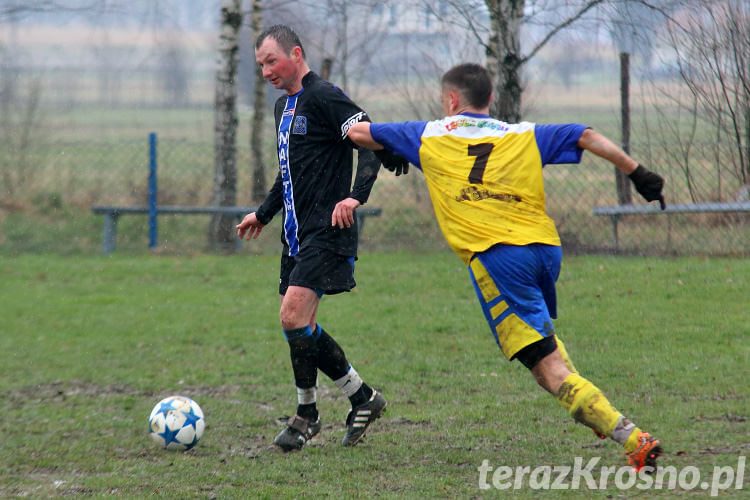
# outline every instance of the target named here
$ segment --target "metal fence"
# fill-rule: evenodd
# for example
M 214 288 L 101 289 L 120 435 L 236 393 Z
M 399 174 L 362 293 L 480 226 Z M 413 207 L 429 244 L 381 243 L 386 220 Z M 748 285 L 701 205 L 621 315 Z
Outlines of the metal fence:
M 213 179 L 213 106 L 217 33 L 202 30 L 211 22 L 187 23 L 185 31 L 167 32 L 118 17 L 116 22 L 62 23 L 57 19 L 77 19 L 73 13 L 54 12 L 48 16 L 11 16 L 0 20 L 0 252 L 96 253 L 101 247 L 102 219 L 91 213 L 91 205 L 144 205 L 148 194 L 148 133 L 158 133 L 158 202 L 165 205 L 210 205 Z M 633 84 L 630 148 L 634 157 L 665 177 L 667 204 L 747 201 L 750 193 L 747 145 L 749 122 L 746 105 L 735 117 L 745 132 L 720 130 L 731 120 L 713 110 L 701 112 L 718 117 L 721 127 L 688 112 L 696 93 L 682 86 L 669 67 L 637 58 L 630 72 L 637 77 Z M 605 38 L 582 27 L 574 44 L 559 38 L 537 54 L 524 68 L 523 118 L 540 123 L 580 122 L 592 126 L 617 142 L 621 139 L 620 84 L 617 49 Z M 410 36 L 408 31 L 387 39 L 396 46 L 379 61 L 338 62 L 332 78 L 378 121 L 434 118 L 440 107 L 436 87 L 439 71 L 483 51 L 471 41 L 437 53 L 437 38 L 452 46 L 462 37 Z M 630 254 L 679 255 L 750 255 L 750 226 L 747 213 L 626 215 L 618 221 L 617 252 Z M 618 204 L 613 166 L 588 154 L 580 165 L 552 165 L 544 168 L 548 211 L 555 220 L 567 252 L 615 252 L 610 218 L 593 216 L 594 207 Z M 374 188 L 368 205 L 382 208 L 382 216 L 369 219 L 361 239 L 363 250 L 429 250 L 446 248 L 435 219 L 423 178 L 417 170 L 397 179 L 383 170 Z M 237 205 L 256 205 L 250 197 L 249 108 L 255 69 L 251 34 L 243 29 L 240 43 Z M 159 217 L 159 251 L 172 253 L 201 251 L 206 248 L 208 221 L 206 215 Z M 121 217 L 117 242 L 119 251 L 145 251 L 149 243 L 147 217 L 136 215 Z M 278 252 L 278 219 L 260 240 L 244 245 L 243 252 Z M 322 43 L 311 46 L 311 67 L 321 68 L 326 38 L 318 25 L 310 25 L 303 38 Z M 266 169 L 269 186 L 276 173 L 275 142 L 269 109 L 265 134 Z M 218 5 L 200 5 L 200 12 L 219 12 Z M 739 136 L 744 143 L 739 151 L 730 149 Z M 740 87 L 736 105 L 748 102 Z M 634 191 L 633 203 L 644 204 Z M 270 108 L 274 98 L 270 90 L 267 100 Z
M 38 252 L 95 253 L 101 248 L 102 219 L 89 209 L 96 204 L 145 205 L 148 192 L 148 133 L 158 133 L 158 201 L 166 205 L 210 205 L 214 171 L 213 148 L 213 113 L 208 82 L 202 84 L 203 91 L 182 103 L 164 101 L 154 83 L 143 86 L 140 92 L 124 92 L 115 103 L 84 93 L 63 100 L 57 77 L 37 87 L 38 80 L 21 72 L 13 81 L 16 88 L 0 87 L 0 252 Z M 613 166 L 587 153 L 580 165 L 550 165 L 544 169 L 548 211 L 556 221 L 566 252 L 617 252 L 627 254 L 677 255 L 750 255 L 750 227 L 748 214 L 728 213 L 637 215 L 622 217 L 618 224 L 618 241 L 616 250 L 609 218 L 593 216 L 593 207 L 618 204 Z M 744 184 L 731 151 L 711 139 L 711 130 L 705 130 L 687 145 L 665 135 L 666 126 L 652 123 L 655 115 L 647 110 L 633 116 L 632 155 L 666 178 L 665 195 L 668 203 L 729 202 L 749 200 L 750 188 Z M 382 216 L 368 219 L 361 241 L 363 250 L 430 250 L 447 248 L 439 231 L 422 175 L 416 170 L 397 178 L 382 170 L 368 205 L 382 208 Z M 617 141 L 620 137 L 619 94 L 616 81 L 604 79 L 598 82 L 569 87 L 542 84 L 528 89 L 530 105 L 523 115 L 540 123 L 583 122 Z M 208 223 L 207 216 L 165 216 L 159 218 L 159 251 L 174 253 L 203 251 L 206 247 Z M 379 121 L 411 118 L 414 103 L 404 104 L 403 97 L 383 88 L 361 89 L 359 102 Z M 251 157 L 248 144 L 251 110 L 240 109 L 237 160 L 239 178 L 237 205 L 257 205 L 250 197 Z M 148 245 L 147 218 L 133 215 L 121 218 L 117 243 L 119 251 L 144 251 Z M 243 252 L 278 252 L 278 231 L 273 227 L 260 240 L 244 245 Z M 265 131 L 266 171 L 269 186 L 276 174 L 274 128 L 268 124 Z M 428 102 L 434 85 L 428 82 L 429 89 L 411 89 Z M 632 109 L 643 110 L 648 106 L 643 98 L 633 98 Z M 642 204 L 639 194 L 633 192 L 633 203 Z M 425 105 L 423 115 L 432 114 Z
M 49 136 L 30 139 L 25 151 L 3 147 L 0 153 L 0 176 L 3 186 L 0 202 L 0 248 L 5 252 L 99 252 L 103 220 L 89 211 L 92 205 L 146 205 L 148 193 L 148 142 L 146 132 L 140 139 L 100 138 L 82 141 Z M 566 252 L 614 252 L 610 219 L 592 215 L 595 206 L 617 205 L 613 166 L 588 154 L 580 165 L 549 165 L 544 170 L 548 211 L 556 221 Z M 750 228 L 748 214 L 727 213 L 723 214 L 679 214 L 635 215 L 622 218 L 618 225 L 618 252 L 628 254 L 679 255 L 750 255 Z M 382 208 L 382 216 L 369 218 L 361 240 L 362 251 L 427 250 L 447 248 L 438 228 L 422 174 L 414 168 L 408 175 L 397 177 L 382 169 L 367 205 Z M 158 202 L 165 205 L 210 205 L 213 174 L 213 148 L 210 141 L 161 134 L 158 141 Z M 648 166 L 664 174 L 667 184 L 665 191 L 668 204 L 712 200 L 708 197 L 695 200 L 695 191 L 714 193 L 719 183 L 727 194 L 725 201 L 748 195 L 731 175 L 706 162 L 700 171 L 692 173 L 692 188 L 681 169 L 658 164 Z M 207 216 L 164 215 L 159 218 L 159 252 L 190 253 L 206 249 Z M 118 251 L 145 251 L 148 244 L 147 217 L 135 215 L 121 218 L 118 239 Z M 250 149 L 242 144 L 238 147 L 238 205 L 256 205 L 250 197 Z M 278 216 L 260 240 L 244 244 L 243 252 L 257 253 L 278 252 Z M 269 135 L 267 173 L 269 187 L 277 168 L 273 158 L 273 135 Z M 643 204 L 638 194 L 633 192 L 634 204 Z

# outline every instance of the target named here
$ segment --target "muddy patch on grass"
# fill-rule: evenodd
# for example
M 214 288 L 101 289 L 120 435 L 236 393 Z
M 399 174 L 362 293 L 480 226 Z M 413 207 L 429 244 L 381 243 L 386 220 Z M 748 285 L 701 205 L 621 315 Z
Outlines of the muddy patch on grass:
M 174 394 L 182 394 L 192 398 L 204 396 L 218 398 L 224 398 L 253 388 L 247 386 L 234 384 L 215 386 L 181 386 L 177 389 L 168 391 L 157 391 L 137 389 L 127 384 L 113 384 L 103 385 L 87 381 L 74 380 L 70 381 L 57 381 L 23 387 L 5 392 L 2 397 L 15 407 L 42 402 L 65 401 L 69 398 L 79 396 L 94 398 L 129 396 L 153 399 Z
M 92 397 L 109 396 L 148 396 L 146 392 L 136 390 L 125 384 L 101 385 L 89 382 L 75 381 L 59 381 L 23 387 L 6 392 L 3 396 L 12 402 L 22 403 L 58 400 L 63 401 L 70 397 L 80 395 Z
M 734 423 L 742 423 L 747 422 L 747 417 L 742 415 L 737 415 L 729 413 L 723 415 L 717 416 L 712 416 L 698 415 L 698 420 L 710 422 L 713 421 L 724 421 Z

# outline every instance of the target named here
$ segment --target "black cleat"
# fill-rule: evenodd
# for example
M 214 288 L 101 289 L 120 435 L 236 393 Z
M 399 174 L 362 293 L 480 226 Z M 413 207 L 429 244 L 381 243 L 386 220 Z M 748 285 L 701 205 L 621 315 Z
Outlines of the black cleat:
M 380 392 L 373 390 L 373 393 L 369 401 L 349 411 L 346 421 L 347 428 L 347 432 L 342 441 L 342 446 L 354 446 L 364 437 L 367 427 L 384 413 L 387 403 L 385 399 Z
M 320 432 L 322 425 L 319 417 L 315 422 L 296 415 L 288 419 L 287 426 L 274 439 L 274 443 L 286 452 L 301 449 L 309 440 Z

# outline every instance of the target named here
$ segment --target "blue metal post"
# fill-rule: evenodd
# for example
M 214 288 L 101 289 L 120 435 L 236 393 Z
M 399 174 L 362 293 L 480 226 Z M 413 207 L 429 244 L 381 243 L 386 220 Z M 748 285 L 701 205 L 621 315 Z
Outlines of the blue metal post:
M 149 235 L 150 239 L 149 248 L 154 249 L 157 245 L 158 234 L 157 223 L 157 138 L 156 133 L 149 133 Z

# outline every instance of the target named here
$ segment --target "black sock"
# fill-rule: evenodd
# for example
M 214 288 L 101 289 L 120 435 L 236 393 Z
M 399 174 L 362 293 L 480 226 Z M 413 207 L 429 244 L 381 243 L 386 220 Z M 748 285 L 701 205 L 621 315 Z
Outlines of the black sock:
M 361 405 L 369 401 L 370 398 L 372 397 L 373 391 L 367 384 L 363 382 L 359 389 L 351 396 L 349 398 L 353 408 Z
M 336 380 L 346 375 L 349 369 L 349 364 L 343 350 L 335 340 L 319 325 L 317 325 L 317 330 L 313 333 L 313 337 L 316 338 L 317 354 L 317 367 L 332 380 Z
M 311 334 L 308 326 L 298 329 L 284 331 L 288 341 L 290 350 L 290 354 L 296 387 L 303 389 L 315 387 L 317 380 L 317 348 L 315 340 Z M 315 402 L 310 404 L 298 405 L 297 410 L 297 414 L 302 417 L 317 420 L 317 411 Z
M 296 411 L 296 414 L 301 417 L 305 418 L 313 422 L 317 421 L 319 414 L 315 402 L 310 404 L 298 404 Z

